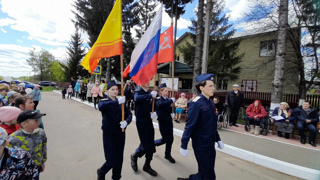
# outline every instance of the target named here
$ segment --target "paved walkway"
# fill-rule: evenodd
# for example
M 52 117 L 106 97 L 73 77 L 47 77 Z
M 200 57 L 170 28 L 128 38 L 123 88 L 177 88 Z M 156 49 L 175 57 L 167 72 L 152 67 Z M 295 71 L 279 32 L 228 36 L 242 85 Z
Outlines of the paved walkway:
M 47 113 L 47 116 L 43 118 L 45 128 L 48 138 L 48 159 L 45 172 L 41 174 L 41 179 L 52 180 L 74 180 L 91 180 L 96 179 L 96 169 L 102 164 L 104 160 L 102 144 L 101 117 L 101 113 L 89 106 L 68 99 L 62 100 L 60 95 L 48 92 L 42 92 L 43 98 L 38 107 L 43 112 Z M 180 141 L 180 137 L 175 136 L 175 139 L 172 150 L 172 156 L 176 159 L 177 163 L 173 165 L 163 158 L 164 154 L 164 147 L 159 147 L 154 155 L 152 166 L 160 175 L 156 177 L 152 177 L 141 170 L 144 162 L 144 158 L 138 160 L 139 171 L 136 173 L 130 168 L 130 155 L 139 144 L 139 140 L 136 129 L 135 122 L 131 122 L 126 131 L 126 145 L 124 153 L 124 160 L 122 174 L 124 180 L 145 180 L 150 179 L 169 180 L 173 180 L 179 177 L 187 177 L 189 174 L 197 172 L 197 167 L 191 146 L 189 145 L 190 154 L 186 159 L 179 154 Z M 242 160 L 221 152 L 217 151 L 216 168 L 217 179 L 230 180 L 240 179 L 249 180 L 273 180 L 300 179 Z M 155 137 L 160 138 L 159 131 L 155 129 Z M 111 179 L 111 172 L 107 175 L 106 179 Z

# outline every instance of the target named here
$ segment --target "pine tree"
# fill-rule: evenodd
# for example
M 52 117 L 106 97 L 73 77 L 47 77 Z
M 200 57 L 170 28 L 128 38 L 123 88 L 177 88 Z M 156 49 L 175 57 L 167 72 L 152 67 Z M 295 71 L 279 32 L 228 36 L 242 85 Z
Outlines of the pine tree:
M 79 77 L 77 76 L 87 77 L 85 76 L 89 75 L 87 71 L 80 65 L 81 60 L 85 55 L 85 50 L 83 47 L 83 42 L 81 39 L 81 35 L 80 35 L 78 26 L 76 26 L 76 29 L 74 35 L 71 36 L 71 42 L 70 40 L 69 45 L 67 48 L 68 57 L 68 61 L 66 67 L 66 77 L 67 79 L 71 79 L 71 77 L 75 78 L 75 79 Z
M 137 33 L 136 37 L 140 39 L 151 23 L 153 18 L 156 14 L 155 8 L 158 4 L 159 3 L 155 0 L 139 0 L 139 4 L 137 8 L 137 15 L 139 19 L 139 25 L 138 23 L 136 28 L 135 26 L 136 35 Z

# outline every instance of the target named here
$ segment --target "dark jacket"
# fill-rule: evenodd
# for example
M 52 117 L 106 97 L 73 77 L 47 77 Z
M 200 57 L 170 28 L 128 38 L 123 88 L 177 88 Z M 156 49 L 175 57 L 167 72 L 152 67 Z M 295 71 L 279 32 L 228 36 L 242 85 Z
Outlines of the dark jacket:
M 310 122 L 316 126 L 317 122 L 319 122 L 319 115 L 316 109 L 317 108 L 314 108 L 310 107 L 311 110 L 309 114 L 307 114 L 307 112 L 302 109 L 302 106 L 298 106 L 295 110 L 294 108 L 294 114 L 296 118 L 297 121 L 301 121 L 305 123 L 306 123 L 306 119 L 308 119 L 312 121 Z
M 220 137 L 217 130 L 217 115 L 213 101 L 208 99 L 201 94 L 194 99 L 190 104 L 188 111 L 188 117 L 183 135 L 181 139 L 181 149 L 187 149 L 187 145 L 190 138 L 192 138 L 192 144 L 194 149 L 205 149 L 214 148 L 215 142 L 220 141 Z
M 0 179 L 3 180 L 19 179 L 24 180 L 32 180 L 38 178 L 39 174 L 38 170 L 39 166 L 34 165 L 34 164 L 31 158 L 31 154 L 30 153 L 19 148 L 11 148 L 5 147 L 4 149 L 4 153 L 2 162 L 0 166 Z
M 81 93 L 86 94 L 87 92 L 87 86 L 82 86 L 81 89 Z
M 225 103 L 227 103 L 229 107 L 233 109 L 233 108 L 237 108 L 244 107 L 244 96 L 242 92 L 240 91 L 238 91 L 237 95 L 233 90 L 229 92 L 228 91 L 226 98 Z
M 156 99 L 157 110 L 157 114 L 159 123 L 172 123 L 171 112 L 172 114 L 172 106 L 171 106 L 173 102 L 172 99 L 165 99 L 165 98 L 161 96 Z
M 143 122 L 151 121 L 150 113 L 152 112 L 152 103 L 153 99 L 151 94 L 148 92 L 147 92 L 140 87 L 134 92 L 134 93 L 135 109 L 135 115 L 137 119 L 138 120 L 136 121 Z
M 102 114 L 102 125 L 101 129 L 103 130 L 103 133 L 119 134 L 123 133 L 121 127 L 120 129 L 120 124 L 122 116 L 122 111 L 121 107 L 123 106 L 119 105 L 119 104 L 118 100 L 113 101 L 109 96 L 105 99 L 100 101 L 98 105 L 98 107 Z M 132 119 L 132 115 L 131 111 L 127 108 L 125 106 L 124 113 L 125 111 L 125 116 L 124 118 L 128 125 L 129 124 L 130 124 Z
M 224 109 L 223 103 L 219 101 L 216 105 L 215 103 L 215 106 L 217 109 L 220 115 L 223 111 Z
M 295 118 L 293 111 L 289 108 L 287 109 L 286 109 L 288 113 L 288 117 L 287 118 L 283 112 L 281 115 L 284 119 L 276 122 L 280 122 L 283 121 L 288 120 L 292 123 L 294 122 Z M 276 107 L 273 112 L 272 115 L 273 116 L 277 116 L 279 115 L 278 111 L 279 112 L 280 107 Z

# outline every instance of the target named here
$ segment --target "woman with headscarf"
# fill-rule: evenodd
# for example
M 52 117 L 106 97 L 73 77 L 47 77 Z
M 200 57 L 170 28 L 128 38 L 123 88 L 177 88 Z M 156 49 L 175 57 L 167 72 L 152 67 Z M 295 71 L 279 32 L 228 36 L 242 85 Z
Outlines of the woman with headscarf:
M 284 119 L 281 119 L 281 118 L 276 121 L 275 126 L 278 132 L 278 136 L 281 137 L 282 137 L 282 133 L 285 133 L 285 138 L 288 139 L 289 139 L 289 134 L 292 133 L 292 132 L 294 128 L 293 122 L 295 119 L 296 118 L 292 116 L 292 111 L 289 107 L 288 103 L 284 102 L 280 102 L 280 107 L 275 108 L 272 114 L 272 116 L 280 116 Z
M 265 109 L 262 105 L 260 101 L 259 100 L 255 100 L 254 103 L 250 104 L 247 108 L 246 110 L 246 114 L 248 115 L 247 119 L 248 119 L 251 131 L 249 132 L 254 134 L 256 135 L 259 135 L 260 133 L 260 122 L 262 118 L 267 116 L 267 113 Z

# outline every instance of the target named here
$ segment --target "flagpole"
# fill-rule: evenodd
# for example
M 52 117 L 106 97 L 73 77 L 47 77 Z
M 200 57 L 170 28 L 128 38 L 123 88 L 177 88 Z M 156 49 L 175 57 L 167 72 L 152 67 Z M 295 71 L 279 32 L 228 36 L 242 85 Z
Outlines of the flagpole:
M 123 54 L 121 54 L 120 57 L 120 65 L 121 79 L 121 96 L 124 96 L 123 81 Z M 124 103 L 121 104 L 122 108 L 122 122 L 124 122 Z M 122 128 L 122 132 L 124 132 L 124 128 Z
M 157 71 L 156 74 L 154 76 L 154 84 L 153 91 L 157 90 L 156 89 L 156 85 L 157 75 Z M 153 97 L 152 110 L 152 114 L 154 111 L 155 101 L 155 97 Z
M 176 97 L 174 95 L 174 73 L 175 57 L 175 44 L 173 44 L 173 51 L 174 51 L 172 64 L 171 68 L 172 72 L 171 75 L 172 73 L 172 97 Z M 173 9 L 174 1 L 172 2 L 171 13 L 172 13 L 171 18 L 171 25 L 173 29 Z M 172 113 L 174 113 L 174 108 L 175 104 L 173 101 L 172 106 Z M 174 119 L 173 117 L 172 119 Z M 173 31 L 172 32 L 173 34 Z

